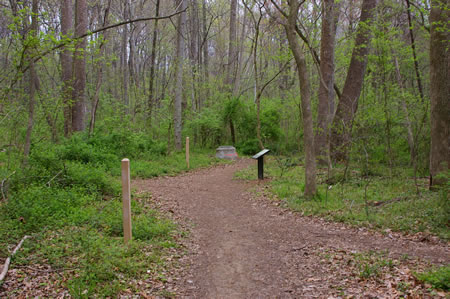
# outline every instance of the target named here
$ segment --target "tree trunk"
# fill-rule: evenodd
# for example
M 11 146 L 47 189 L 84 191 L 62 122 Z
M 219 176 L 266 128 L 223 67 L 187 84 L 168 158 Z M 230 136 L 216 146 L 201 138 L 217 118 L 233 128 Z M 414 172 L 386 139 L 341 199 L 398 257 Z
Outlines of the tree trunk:
M 128 53 L 127 49 L 128 37 L 128 24 L 122 27 L 123 33 L 122 31 L 121 52 L 121 57 L 120 61 L 121 65 L 122 83 L 122 99 L 126 114 L 129 114 L 129 103 L 128 86 L 129 74 L 128 69 L 129 71 L 128 64 Z M 128 0 L 124 2 L 123 12 L 123 16 L 124 20 L 128 20 L 129 16 L 128 15 Z
M 369 50 L 370 32 L 369 28 L 370 22 L 374 15 L 377 0 L 363 0 L 360 19 L 357 31 L 357 34 L 351 60 L 346 79 L 341 97 L 337 108 L 336 113 L 331 130 L 331 154 L 334 161 L 347 161 L 351 144 L 351 134 L 353 122 L 358 106 L 358 101 L 363 85 Z
M 89 135 L 92 135 L 94 131 L 96 118 L 96 114 L 99 103 L 100 97 L 100 93 L 101 87 L 103 80 L 104 62 L 100 60 L 98 67 L 97 80 L 95 92 L 93 99 L 91 113 L 91 118 L 89 128 Z M 105 31 L 103 34 L 103 40 L 99 47 L 100 52 L 100 56 L 104 56 L 106 52 L 105 45 L 105 41 L 109 40 L 109 32 Z M 103 27 L 108 26 L 109 13 L 111 6 L 112 0 L 108 0 L 108 5 L 105 11 L 103 22 Z M 98 24 L 101 24 L 100 19 Z M 100 8 L 99 10 L 99 16 L 100 14 Z
M 242 69 L 242 65 L 243 55 L 242 55 L 244 48 L 244 42 L 247 34 L 246 30 L 247 20 L 247 14 L 245 10 L 244 9 L 243 15 L 242 28 L 240 37 L 239 42 L 239 46 L 237 54 L 236 76 L 234 81 L 233 94 L 234 97 L 238 95 L 239 93 L 241 77 Z
M 333 89 L 334 83 L 334 56 L 335 40 L 337 23 L 339 16 L 339 5 L 333 0 L 324 0 L 322 6 L 322 27 L 321 31 L 320 66 L 320 82 L 318 94 L 318 110 L 317 129 L 315 137 L 315 144 L 316 158 L 319 164 L 324 165 L 331 165 L 329 154 L 329 141 L 330 127 L 334 112 L 334 98 L 335 94 Z
M 26 160 L 30 152 L 31 144 L 31 137 L 34 124 L 35 104 L 36 84 L 37 76 L 34 64 L 34 62 L 30 62 L 30 66 L 29 71 L 30 71 L 29 78 L 29 111 L 27 128 L 24 149 L 24 154 Z M 38 24 L 38 19 L 39 0 L 32 0 L 32 15 L 31 20 L 32 18 L 31 29 L 31 34 L 33 38 L 37 38 L 39 29 Z
M 186 18 L 186 12 L 184 11 L 179 15 L 178 19 L 176 47 L 176 71 L 175 90 L 174 113 L 174 137 L 175 149 L 178 151 L 182 149 L 182 111 L 183 89 L 183 72 L 184 54 L 184 50 L 185 46 L 184 37 Z M 187 4 L 187 0 L 181 0 L 181 5 L 180 9 L 185 11 Z
M 203 80 L 206 86 L 205 85 L 204 92 L 204 97 L 200 102 L 200 107 L 202 107 L 204 102 L 209 96 L 209 85 L 208 87 L 209 79 L 209 65 L 208 34 L 208 30 L 206 22 L 207 1 L 203 0 L 202 7 L 202 28 L 203 34 L 202 38 L 203 42 L 202 41 L 203 53 L 203 64 L 204 80 Z
M 86 37 L 76 43 L 73 61 L 73 70 L 74 74 L 73 91 L 72 120 L 72 128 L 73 132 L 82 131 L 86 128 L 84 122 L 86 110 L 85 98 L 86 76 L 86 57 L 85 53 L 86 49 Z M 76 0 L 75 21 L 75 36 L 80 36 L 86 33 L 88 25 L 87 10 L 87 5 L 86 0 Z
M 71 109 L 72 105 L 71 101 L 72 93 L 72 56 L 70 50 L 64 48 L 60 55 L 61 64 L 62 80 L 62 96 L 64 107 L 64 136 L 67 137 L 71 134 L 72 117 L 72 113 Z M 63 38 L 67 38 L 71 37 L 73 28 L 73 17 L 72 0 L 63 0 L 61 3 L 61 33 Z
M 416 152 L 415 147 L 416 149 L 415 143 L 412 124 L 409 116 L 409 112 L 406 101 L 405 100 L 403 96 L 402 95 L 401 102 L 401 108 L 405 116 L 405 126 L 407 133 L 407 139 L 410 150 L 411 166 L 412 164 L 413 166 L 416 161 Z M 399 86 L 403 94 L 404 88 L 405 90 L 404 85 L 402 80 L 398 61 L 396 57 L 395 56 L 394 61 L 396 74 L 396 78 Z
M 316 165 L 314 149 L 314 141 L 313 122 L 311 106 L 310 86 L 306 61 L 297 39 L 295 28 L 299 8 L 299 4 L 297 0 L 290 0 L 290 10 L 288 18 L 288 22 L 285 26 L 284 24 L 290 48 L 294 56 L 296 62 L 300 86 L 301 102 L 304 136 L 305 158 L 305 186 L 304 195 L 308 198 L 313 197 L 316 193 Z
M 413 56 L 415 72 L 416 74 L 417 85 L 420 97 L 423 102 L 424 100 L 424 95 L 421 78 L 419 70 L 419 67 L 416 52 L 415 41 L 412 24 L 411 13 L 410 1 L 406 0 L 407 8 L 408 21 L 410 38 L 411 42 L 411 47 Z
M 229 89 L 233 88 L 235 75 L 236 75 L 236 62 L 237 58 L 236 43 L 236 26 L 237 4 L 237 0 L 231 0 L 230 7 L 230 24 L 229 39 L 228 58 L 227 69 L 226 76 L 227 76 L 226 80 L 227 88 Z
M 191 82 L 191 106 L 194 111 L 198 111 L 199 104 L 198 106 L 197 88 L 199 59 L 199 23 L 198 9 L 197 0 L 190 0 L 190 16 L 189 20 L 190 26 L 190 46 L 189 53 L 191 72 L 192 77 Z
M 450 74 L 450 58 L 448 44 L 450 33 L 448 29 L 445 25 L 450 18 L 449 0 L 432 0 L 431 5 L 430 22 L 431 26 L 430 41 L 430 87 L 431 109 L 431 140 L 430 163 L 430 190 L 437 186 L 447 184 L 449 178 L 445 176 L 450 167 L 450 153 L 449 148 L 450 144 L 450 103 L 449 99 L 450 91 L 450 86 L 449 82 Z
M 152 39 L 152 49 L 151 53 L 150 72 L 149 84 L 148 117 L 149 129 L 151 129 L 151 125 L 153 108 L 155 100 L 154 84 L 155 78 L 155 69 L 156 49 L 156 45 L 158 33 L 158 20 L 156 19 L 154 23 L 154 27 Z M 159 14 L 160 0 L 157 0 L 156 4 L 155 17 L 159 17 Z

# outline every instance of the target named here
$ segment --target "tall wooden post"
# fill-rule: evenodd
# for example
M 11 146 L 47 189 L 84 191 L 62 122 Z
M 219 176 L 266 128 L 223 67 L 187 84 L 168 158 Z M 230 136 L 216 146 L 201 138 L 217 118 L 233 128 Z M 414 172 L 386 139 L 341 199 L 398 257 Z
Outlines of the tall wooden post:
M 189 162 L 190 158 L 189 145 L 189 137 L 186 137 L 186 160 L 188 170 L 190 167 L 190 160 Z
M 132 237 L 131 211 L 131 204 L 130 181 L 130 163 L 129 159 L 124 158 L 121 162 L 122 182 L 123 208 L 123 225 L 124 239 L 125 245 Z

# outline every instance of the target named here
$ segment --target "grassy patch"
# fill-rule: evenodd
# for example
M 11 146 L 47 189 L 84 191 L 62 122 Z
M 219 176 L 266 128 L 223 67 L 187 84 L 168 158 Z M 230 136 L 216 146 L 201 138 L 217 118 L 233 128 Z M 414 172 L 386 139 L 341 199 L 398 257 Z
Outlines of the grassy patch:
M 336 168 L 330 178 L 326 170 L 319 171 L 317 179 L 318 195 L 312 200 L 303 198 L 304 184 L 304 168 L 299 163 L 286 169 L 280 168 L 280 163 L 273 157 L 269 157 L 265 164 L 265 176 L 271 178 L 269 183 L 271 192 L 289 207 L 306 215 L 317 215 L 331 220 L 349 223 L 354 225 L 408 232 L 430 232 L 445 240 L 450 240 L 450 233 L 448 219 L 450 219 L 450 202 L 448 198 L 448 189 L 437 192 L 428 191 L 426 180 L 419 180 L 419 194 L 416 193 L 416 187 L 410 173 L 407 169 L 396 168 L 392 176 L 387 176 L 389 171 L 378 166 L 377 170 L 369 176 L 362 176 L 358 170 L 349 172 L 346 180 L 338 179 L 343 177 L 344 169 Z M 257 180 L 257 172 L 256 165 L 254 165 L 235 174 L 236 178 L 251 180 Z
M 1 153 L 0 164 L 9 166 L 1 169 L 1 179 L 7 178 L 4 191 L 8 199 L 0 203 L 0 259 L 8 257 L 11 248 L 27 233 L 34 237 L 26 242 L 13 261 L 12 267 L 30 267 L 49 265 L 60 274 L 58 284 L 69 291 L 72 296 L 77 298 L 100 297 L 115 297 L 124 290 L 133 292 L 137 281 L 157 279 L 166 266 L 164 262 L 165 258 L 176 245 L 174 236 L 182 235 L 173 222 L 161 216 L 149 203 L 150 194 L 142 194 L 132 200 L 132 214 L 133 240 L 128 246 L 123 245 L 121 190 L 120 183 L 120 160 L 124 157 L 130 157 L 132 176 L 144 178 L 162 175 L 174 175 L 187 170 L 184 153 L 174 153 L 167 156 L 165 146 L 153 142 L 143 135 L 124 132 L 103 136 L 91 137 L 76 135 L 60 144 L 44 143 L 35 145 L 25 167 L 20 167 L 19 155 Z M 191 149 L 191 169 L 208 166 L 220 162 L 214 156 L 214 151 Z M 12 296 L 17 294 L 17 288 L 5 291 Z
M 450 290 L 450 266 L 446 265 L 438 268 L 434 268 L 429 271 L 417 274 L 416 275 L 419 280 L 423 282 L 428 283 L 434 288 L 443 290 L 448 291 Z
M 135 160 L 131 160 L 131 177 L 149 178 L 164 175 L 175 175 L 182 172 L 188 171 L 185 158 L 185 152 L 177 152 L 179 153 L 174 153 L 169 156 L 163 156 L 145 160 L 141 159 Z M 197 149 L 195 150 L 191 150 L 190 155 L 190 169 L 193 169 L 205 167 L 221 163 L 229 163 L 229 161 L 215 158 L 215 153 L 210 150 L 203 150 Z
M 353 260 L 357 268 L 359 273 L 359 277 L 363 279 L 378 278 L 381 276 L 381 273 L 392 270 L 396 264 L 396 262 L 386 257 L 386 253 L 380 252 L 370 251 L 366 253 L 353 253 Z

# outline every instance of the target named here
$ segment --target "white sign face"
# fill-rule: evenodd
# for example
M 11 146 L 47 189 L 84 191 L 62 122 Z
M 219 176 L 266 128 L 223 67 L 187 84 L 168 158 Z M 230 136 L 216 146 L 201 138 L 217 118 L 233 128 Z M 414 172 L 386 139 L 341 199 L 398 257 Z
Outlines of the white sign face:
M 269 152 L 271 150 L 267 149 L 265 149 L 261 151 L 252 157 L 253 159 L 257 159 L 263 156 Z

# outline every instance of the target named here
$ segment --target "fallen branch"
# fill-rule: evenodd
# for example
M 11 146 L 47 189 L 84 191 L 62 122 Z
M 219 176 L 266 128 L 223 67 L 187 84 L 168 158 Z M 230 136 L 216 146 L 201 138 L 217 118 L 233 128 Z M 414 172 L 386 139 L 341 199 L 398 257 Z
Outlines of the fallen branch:
M 49 187 L 50 187 L 50 183 L 64 171 L 65 170 L 64 168 L 61 170 L 53 177 L 45 184 Z
M 3 267 L 3 269 L 0 275 L 0 284 L 4 279 L 8 271 L 11 260 L 11 259 L 21 247 L 23 243 L 27 238 L 31 238 L 31 236 L 25 235 L 12 252 L 10 256 L 7 258 Z

